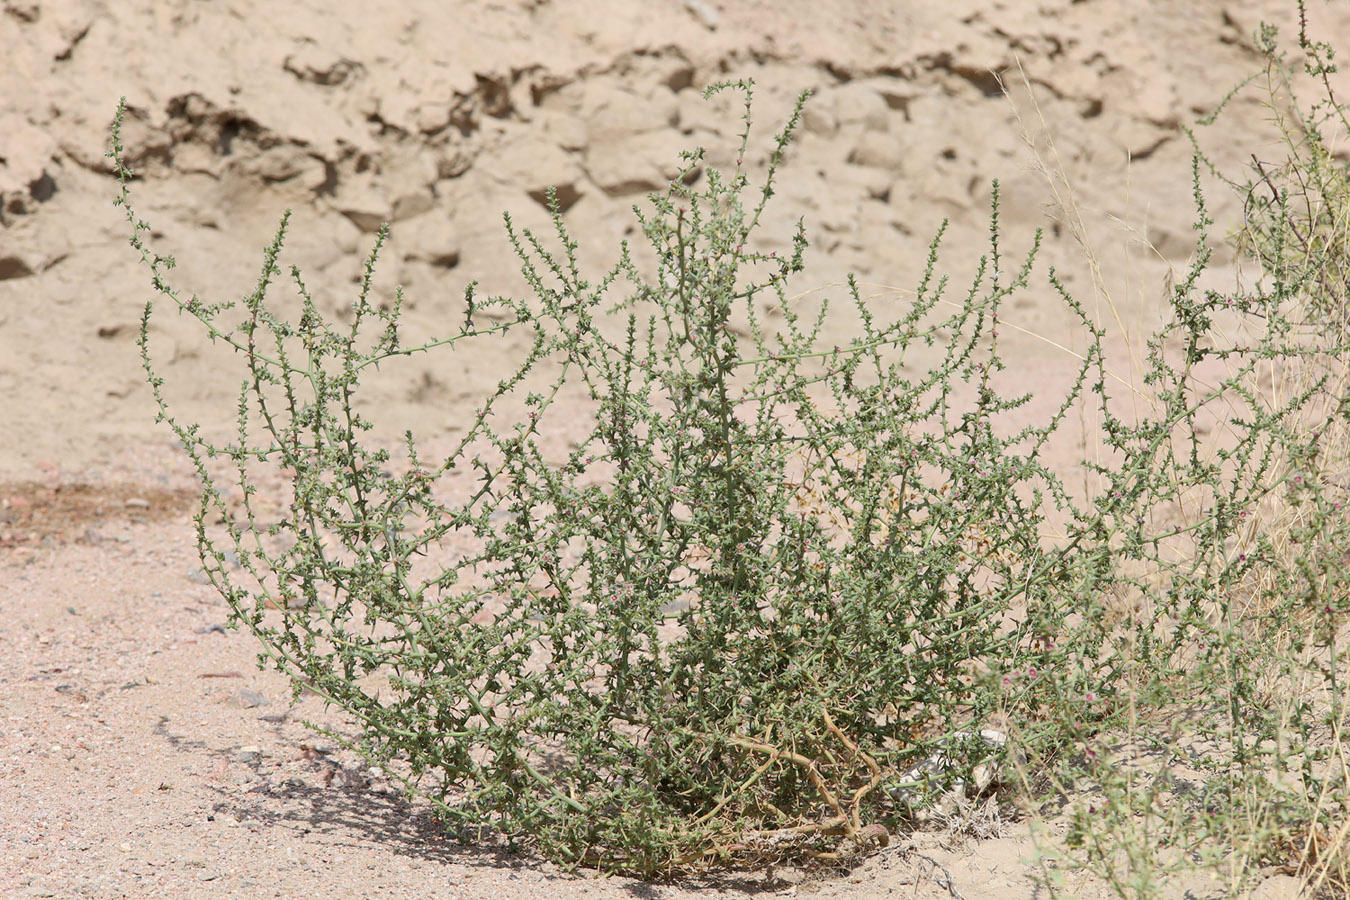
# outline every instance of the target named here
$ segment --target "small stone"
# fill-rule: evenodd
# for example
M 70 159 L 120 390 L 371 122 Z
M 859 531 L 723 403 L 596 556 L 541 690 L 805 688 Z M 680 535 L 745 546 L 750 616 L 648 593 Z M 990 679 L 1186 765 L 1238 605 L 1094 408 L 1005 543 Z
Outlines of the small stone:
M 716 30 L 719 22 L 719 14 L 717 10 L 703 0 L 685 0 L 684 6 L 710 31 Z
M 250 764 L 260 761 L 262 756 L 262 751 L 259 747 L 250 745 L 242 748 L 234 755 L 234 761 L 241 763 Z
M 267 698 L 262 694 L 258 692 L 250 690 L 241 690 L 227 701 L 227 705 L 233 708 L 245 709 L 265 706 L 268 702 Z

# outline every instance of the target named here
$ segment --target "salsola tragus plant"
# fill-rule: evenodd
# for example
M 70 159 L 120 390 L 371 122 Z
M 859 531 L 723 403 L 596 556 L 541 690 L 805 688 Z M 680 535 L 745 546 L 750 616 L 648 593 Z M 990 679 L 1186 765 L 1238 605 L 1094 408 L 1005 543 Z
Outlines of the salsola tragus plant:
M 981 729 L 996 721 L 1024 761 L 1053 761 L 1120 715 L 1120 696 L 1150 670 L 1158 697 L 1168 690 L 1188 635 L 1208 626 L 1201 595 L 1235 571 L 1223 551 L 1260 481 L 1262 443 L 1305 397 L 1253 415 L 1229 466 L 1204 466 L 1173 439 L 1232 387 L 1195 388 L 1192 365 L 1207 353 L 1208 303 L 1188 280 L 1174 298 L 1185 360 L 1154 356 L 1163 404 L 1148 421 L 1127 424 L 1111 414 L 1098 330 L 1050 272 L 1050 284 L 1093 341 L 1061 406 L 1047 421 L 1007 427 L 1027 394 L 1001 394 L 998 320 L 1005 301 L 1029 283 L 1040 235 L 1017 266 L 1004 260 L 995 183 L 989 251 L 961 297 L 937 273 L 939 231 L 913 302 L 881 310 L 848 285 L 860 332 L 842 347 L 821 342 L 827 306 L 807 315 L 789 290 L 805 266 L 805 228 L 785 257 L 754 248 L 804 95 L 756 179 L 749 164 L 751 85 L 737 82 L 747 111 L 735 168 L 723 173 L 686 152 L 684 172 L 637 217 L 656 262 L 644 267 L 625 245 L 613 269 L 592 280 L 581 273 L 575 242 L 554 205 L 552 238 L 505 225 L 533 297 L 464 297 L 464 326 L 452 335 L 410 347 L 400 342 L 400 307 L 373 303 L 371 280 L 386 234 L 379 235 L 346 327 L 325 318 L 295 269 L 293 300 L 274 299 L 287 220 L 266 251 L 258 285 L 237 304 L 184 299 L 165 279 L 173 260 L 155 255 L 132 208 L 117 116 L 112 143 L 133 238 L 159 293 L 245 364 L 235 436 L 218 442 L 170 408 L 149 341 L 154 302 L 146 305 L 140 349 L 161 412 L 195 464 L 204 488 L 197 527 L 204 570 L 274 666 L 352 716 L 356 748 L 432 801 L 446 821 L 528 838 L 551 859 L 652 875 L 704 864 L 845 855 L 875 845 L 912 820 L 948 781 L 991 754 Z M 411 433 L 397 452 L 372 431 L 357 402 L 360 381 L 383 362 L 512 333 L 528 334 L 528 349 L 466 421 L 461 439 L 445 457 L 424 459 Z M 1101 465 L 1099 495 L 1076 496 L 1039 456 L 1072 407 L 1096 399 L 1105 411 L 1114 468 Z M 1216 502 L 1183 532 L 1141 513 L 1193 488 Z M 1102 598 L 1122 579 L 1172 617 L 1122 620 Z M 254 501 L 267 472 L 286 478 L 280 520 L 265 520 Z M 583 420 L 589 432 L 559 459 L 548 439 L 555 422 Z M 920 348 L 939 360 L 916 377 L 903 364 Z M 768 296 L 783 310 L 781 323 L 756 312 Z M 921 766 L 940 750 L 952 766 Z
M 1350 602 L 1350 534 L 1343 508 L 1350 499 L 1350 371 L 1346 369 L 1347 171 L 1333 151 L 1333 136 L 1347 129 L 1346 114 L 1332 87 L 1331 48 L 1312 39 L 1305 5 L 1298 2 L 1300 65 L 1291 65 L 1272 26 L 1262 25 L 1254 41 L 1266 58 L 1265 72 L 1236 87 L 1200 125 L 1209 125 L 1252 81 L 1264 82 L 1262 109 L 1284 141 L 1281 155 L 1264 146 L 1237 179 L 1203 156 L 1199 135 L 1191 133 L 1198 160 L 1241 198 L 1243 217 L 1228 237 L 1239 253 L 1240 278 L 1229 292 L 1187 292 L 1184 327 L 1170 329 L 1175 343 L 1185 339 L 1188 382 L 1222 387 L 1208 407 L 1209 421 L 1190 419 L 1182 430 L 1198 477 L 1182 494 L 1169 550 L 1189 568 L 1158 569 L 1169 592 L 1190 594 L 1176 649 L 1166 657 L 1183 664 L 1167 674 L 1170 690 L 1160 698 L 1140 689 L 1127 693 L 1134 710 L 1121 726 L 1091 738 L 1079 779 L 1069 838 L 1072 861 L 1102 877 L 1120 897 L 1174 896 L 1199 867 L 1221 871 L 1234 897 L 1272 870 L 1303 877 L 1307 896 L 1344 896 L 1350 884 L 1344 809 L 1350 801 L 1344 738 L 1347 680 L 1346 615 Z M 1148 377 L 1171 401 L 1177 379 L 1168 377 L 1154 345 Z M 1159 604 L 1140 613 L 1172 615 L 1174 607 Z M 1309 87 L 1322 96 L 1310 105 L 1300 95 Z

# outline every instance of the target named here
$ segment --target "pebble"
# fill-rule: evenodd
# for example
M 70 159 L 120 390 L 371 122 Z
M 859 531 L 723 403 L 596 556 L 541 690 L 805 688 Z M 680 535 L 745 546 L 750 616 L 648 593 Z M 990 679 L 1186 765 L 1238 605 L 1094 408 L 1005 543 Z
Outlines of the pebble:
M 716 30 L 719 22 L 719 14 L 717 10 L 702 0 L 685 0 L 685 7 L 698 18 L 707 30 Z
M 249 764 L 259 762 L 262 756 L 262 750 L 257 746 L 246 746 L 239 749 L 233 758 L 236 762 Z
M 227 705 L 234 708 L 245 709 L 258 707 L 267 705 L 268 701 L 265 695 L 255 691 L 249 690 L 241 690 L 227 701 Z

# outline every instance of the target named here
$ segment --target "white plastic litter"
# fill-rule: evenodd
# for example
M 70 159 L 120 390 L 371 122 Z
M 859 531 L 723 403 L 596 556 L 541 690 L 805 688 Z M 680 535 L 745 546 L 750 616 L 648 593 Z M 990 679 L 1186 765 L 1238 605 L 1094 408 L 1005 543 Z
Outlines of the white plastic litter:
M 999 778 L 998 763 L 992 758 L 1007 745 L 1007 734 L 994 729 L 983 729 L 977 734 L 990 753 L 972 766 L 970 759 L 955 759 L 945 746 L 904 772 L 902 783 L 891 788 L 889 792 L 891 798 L 906 805 L 919 818 L 951 814 L 969 794 L 979 795 Z M 956 731 L 945 740 L 948 747 L 968 743 L 972 733 L 967 731 Z M 954 770 L 970 772 L 971 785 L 962 777 L 947 779 Z M 934 782 L 945 786 L 944 792 L 935 797 L 932 792 Z

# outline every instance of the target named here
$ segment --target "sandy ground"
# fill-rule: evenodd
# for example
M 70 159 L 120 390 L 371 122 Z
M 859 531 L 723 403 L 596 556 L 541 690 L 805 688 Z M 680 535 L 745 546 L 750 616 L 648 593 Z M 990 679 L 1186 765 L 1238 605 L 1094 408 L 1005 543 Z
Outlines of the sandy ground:
M 733 158 L 734 110 L 700 100 L 701 87 L 720 78 L 755 78 L 759 88 L 757 155 L 801 88 L 814 91 L 763 245 L 787 247 L 795 217 L 805 215 L 813 242 L 805 287 L 834 284 L 855 271 L 868 292 L 894 299 L 914 285 L 939 221 L 952 220 L 943 267 L 961 282 L 984 245 L 990 180 L 1000 178 L 1009 248 L 1024 251 L 1036 226 L 1047 228 L 1046 254 L 1091 310 L 1107 313 L 1068 221 L 1080 214 L 1124 328 L 1112 338 L 1125 344 L 1157 323 L 1166 275 L 1191 255 L 1190 146 L 1182 130 L 1261 64 L 1250 37 L 1263 18 L 1293 35 L 1295 8 L 1283 0 L 1107 3 L 952 0 L 943 4 L 588 0 L 375 4 L 352 2 L 4 0 L 0 28 L 0 748 L 0 895 L 48 897 L 695 897 L 755 895 L 1002 898 L 1038 896 L 1027 826 L 1011 821 L 980 840 L 919 832 L 845 876 L 802 881 L 801 872 L 762 872 L 698 884 L 652 885 L 565 875 L 531 857 L 450 842 L 379 776 L 307 732 L 300 720 L 337 722 L 311 698 L 293 706 L 279 677 L 256 670 L 250 638 L 225 630 L 222 601 L 200 582 L 189 523 L 193 480 L 154 414 L 134 343 L 148 282 L 129 248 L 105 151 L 112 110 L 124 95 L 139 211 L 154 224 L 155 249 L 178 257 L 177 285 L 210 301 L 246 293 L 283 208 L 295 209 L 289 251 L 327 312 L 347 304 L 379 222 L 392 221 L 394 241 L 377 280 L 382 297 L 402 283 L 409 297 L 409 336 L 446 330 L 468 281 L 493 295 L 522 288 L 500 224 L 503 210 L 524 226 L 545 224 L 544 189 L 556 187 L 588 266 L 606 265 L 635 226 L 630 207 L 666 182 L 681 148 L 704 145 L 714 166 Z M 499 371 L 490 357 L 423 357 L 368 385 L 381 428 L 444 438 Z M 212 428 L 228 425 L 239 375 L 211 356 L 186 321 L 160 315 L 151 333 L 175 396 Z M 1241 98 L 1201 142 L 1233 172 L 1252 155 L 1279 159 L 1259 90 Z M 1005 351 L 1044 409 L 1056 403 L 1045 341 L 1011 332 Z M 1064 312 L 1042 286 L 1008 316 L 1012 326 L 1073 347 Z M 1312 1 L 1315 31 L 1350 35 L 1350 8 Z M 1210 207 L 1221 225 L 1241 213 L 1238 199 L 1213 191 Z M 1292 896 L 1293 880 L 1276 875 L 1256 890 L 1260 897 Z M 1211 278 L 1235 278 L 1233 255 L 1220 247 Z M 1037 159 L 1066 176 L 1070 191 L 1039 173 Z

